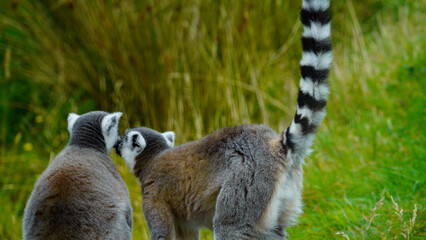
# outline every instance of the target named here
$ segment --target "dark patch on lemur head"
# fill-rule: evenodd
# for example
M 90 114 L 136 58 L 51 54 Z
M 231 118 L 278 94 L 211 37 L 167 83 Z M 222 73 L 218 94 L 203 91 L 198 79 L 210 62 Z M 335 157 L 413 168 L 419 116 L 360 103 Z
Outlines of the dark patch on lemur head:
M 102 111 L 93 111 L 78 116 L 78 118 L 75 122 L 72 128 L 72 132 L 78 131 L 83 127 L 91 125 L 90 126 L 90 127 L 95 128 L 102 134 L 101 124 L 102 122 L 103 117 L 104 117 L 109 114 L 109 113 Z
M 136 131 L 140 133 L 144 138 L 146 142 L 146 145 L 143 151 L 143 154 L 148 154 L 157 153 L 165 150 L 169 148 L 170 148 L 166 140 L 162 134 L 161 133 L 149 128 L 143 127 L 138 127 L 132 129 L 126 130 L 125 137 L 127 137 L 127 133 L 132 131 Z M 134 134 L 132 141 L 133 144 L 137 144 L 136 141 L 136 137 Z
M 70 139 L 68 145 L 72 146 L 76 146 L 88 148 L 93 148 L 102 151 L 106 151 L 106 146 L 102 131 L 102 121 L 104 117 L 109 114 L 107 112 L 99 111 L 94 111 L 81 115 L 77 118 L 73 126 L 72 126 Z
M 136 147 L 140 147 L 140 145 L 137 141 L 137 137 L 139 137 L 137 135 L 133 135 L 132 138 L 132 148 L 135 149 Z
M 116 153 L 120 155 L 125 161 L 127 166 L 137 175 L 143 170 L 146 163 L 147 163 L 156 156 L 169 148 L 173 147 L 175 135 L 174 132 L 169 131 L 164 133 L 161 133 L 149 128 L 143 127 L 139 127 L 126 130 L 123 137 L 120 142 L 116 147 Z

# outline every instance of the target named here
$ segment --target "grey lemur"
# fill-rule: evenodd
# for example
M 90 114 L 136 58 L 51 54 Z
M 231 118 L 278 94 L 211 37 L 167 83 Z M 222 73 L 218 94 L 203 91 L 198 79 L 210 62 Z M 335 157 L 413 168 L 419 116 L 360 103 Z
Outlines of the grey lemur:
M 170 132 L 163 134 L 147 128 L 135 128 L 126 131 L 121 142 L 117 147 L 119 153 L 139 180 L 141 185 L 143 198 L 143 211 L 150 231 L 151 239 L 199 239 L 199 228 L 203 226 L 212 229 L 216 240 L 252 239 L 286 239 L 286 227 L 294 223 L 301 212 L 301 199 L 304 157 L 309 153 L 316 131 L 326 114 L 325 107 L 329 91 L 327 80 L 332 60 L 330 30 L 329 0 L 303 0 L 301 19 L 304 29 L 302 37 L 303 54 L 300 64 L 302 78 L 300 82 L 296 114 L 290 126 L 279 134 L 265 125 L 245 125 L 221 129 L 199 140 L 173 147 L 174 135 Z
M 132 227 L 133 222 L 128 190 L 119 173 L 116 166 L 108 154 L 119 139 L 118 130 L 119 120 L 123 113 L 118 112 L 110 114 L 106 112 L 94 111 L 79 116 L 71 113 L 68 118 L 68 129 L 70 133 L 70 139 L 67 145 L 55 158 L 49 165 L 36 182 L 32 193 L 26 205 L 23 222 L 23 239 L 47 239 L 51 240 L 82 239 L 131 239 Z

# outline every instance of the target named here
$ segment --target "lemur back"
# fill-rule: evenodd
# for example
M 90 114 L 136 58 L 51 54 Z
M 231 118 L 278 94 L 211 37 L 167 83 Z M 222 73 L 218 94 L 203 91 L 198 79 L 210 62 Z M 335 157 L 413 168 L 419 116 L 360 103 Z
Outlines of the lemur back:
M 132 221 L 132 211 L 127 188 L 119 174 L 115 164 L 107 155 L 119 138 L 118 133 L 118 124 L 122 113 L 91 112 L 80 116 L 70 114 L 68 120 L 68 126 L 71 136 L 68 144 L 49 165 L 39 178 L 27 203 L 23 221 L 23 239 L 31 239 L 131 239 Z
M 162 134 L 147 128 L 136 128 L 127 130 L 117 149 L 141 183 L 143 199 L 143 209 L 149 228 L 152 239 L 199 239 L 199 227 L 204 226 L 213 229 L 215 239 L 286 239 L 286 228 L 294 223 L 301 210 L 301 195 L 303 184 L 303 159 L 309 152 L 317 128 L 325 116 L 325 107 L 328 91 L 327 78 L 332 58 L 331 54 L 329 0 L 303 0 L 301 18 L 304 28 L 302 37 L 303 53 L 301 63 L 302 77 L 300 81 L 298 103 L 295 117 L 289 127 L 279 135 L 265 125 L 246 125 L 221 129 L 199 140 L 173 147 L 174 135 L 169 133 Z

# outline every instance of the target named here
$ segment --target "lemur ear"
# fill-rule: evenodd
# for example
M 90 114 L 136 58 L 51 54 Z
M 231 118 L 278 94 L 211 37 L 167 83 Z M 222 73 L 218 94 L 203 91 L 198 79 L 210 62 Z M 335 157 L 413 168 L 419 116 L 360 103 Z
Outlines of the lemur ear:
M 173 147 L 174 146 L 175 138 L 175 133 L 172 131 L 168 131 L 163 133 L 162 134 L 164 138 L 165 138 L 167 143 L 169 147 Z
M 118 133 L 119 120 L 123 114 L 124 113 L 118 112 L 117 112 L 106 115 L 102 120 L 101 126 L 103 135 L 105 140 L 107 151 L 108 149 L 108 153 L 116 143 L 119 138 Z
M 133 132 L 129 133 L 131 141 L 132 146 L 132 150 L 138 149 L 137 150 L 138 152 L 143 151 L 146 146 L 146 142 L 145 139 L 140 133 L 136 132 Z
M 76 121 L 80 116 L 74 113 L 69 113 L 67 120 L 68 124 L 68 130 L 71 135 L 72 129 Z
M 118 130 L 119 121 L 121 117 L 124 114 L 121 112 L 114 112 L 116 113 L 112 113 L 105 116 L 102 121 L 102 129 L 105 135 L 109 136 L 111 132 L 111 130 L 115 128 L 116 126 Z

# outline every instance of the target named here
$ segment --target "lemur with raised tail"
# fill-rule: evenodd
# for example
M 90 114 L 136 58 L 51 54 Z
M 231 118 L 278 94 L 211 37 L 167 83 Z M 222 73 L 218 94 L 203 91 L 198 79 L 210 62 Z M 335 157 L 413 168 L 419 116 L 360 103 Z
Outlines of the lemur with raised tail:
M 143 210 L 149 229 L 152 240 L 163 239 L 199 239 L 199 228 L 204 227 L 212 229 L 216 240 L 252 239 L 286 239 L 286 228 L 294 224 L 301 211 L 301 197 L 303 182 L 303 167 L 304 157 L 309 153 L 316 131 L 326 114 L 325 107 L 329 92 L 327 81 L 332 59 L 330 35 L 330 0 L 303 0 L 301 19 L 304 29 L 302 37 L 303 52 L 300 64 L 301 74 L 296 114 L 289 127 L 279 134 L 265 125 L 246 125 L 220 129 L 201 139 L 174 147 L 174 133 L 160 133 L 148 128 L 141 127 L 127 130 L 117 147 L 117 151 L 123 158 L 140 182 L 143 196 Z
M 116 166 L 108 154 L 119 139 L 118 129 L 121 112 L 111 113 L 96 111 L 79 116 L 73 113 L 69 114 L 68 121 L 68 128 L 70 135 L 70 139 L 67 145 L 51 162 L 37 181 L 25 209 L 23 223 L 23 239 L 32 240 L 38 239 L 58 240 L 85 239 L 89 240 L 98 239 L 117 239 L 124 240 L 131 239 L 133 220 L 128 190 L 118 171 Z

